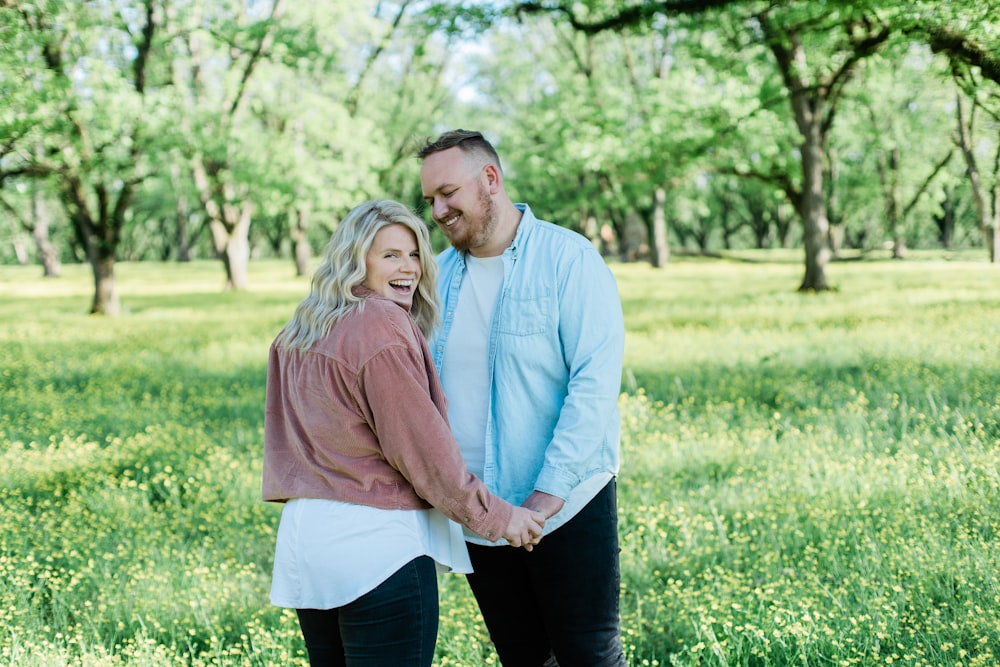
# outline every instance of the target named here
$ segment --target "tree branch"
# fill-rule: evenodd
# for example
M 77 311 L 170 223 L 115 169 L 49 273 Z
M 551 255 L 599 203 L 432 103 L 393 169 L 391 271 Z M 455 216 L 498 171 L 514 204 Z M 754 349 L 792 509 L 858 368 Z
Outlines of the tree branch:
M 19 211 L 14 208 L 6 199 L 0 196 L 0 207 L 7 211 L 23 230 L 24 231 L 29 233 L 33 232 L 33 228 L 25 217 L 21 215 Z
M 273 26 L 269 25 L 267 29 L 254 48 L 242 73 L 236 96 L 230 106 L 228 112 L 228 117 L 235 117 L 243 102 L 249 81 L 259 62 L 268 51 L 273 43 L 275 38 Z M 273 24 L 283 13 L 283 0 L 274 0 L 268 22 Z
M 362 86 L 369 71 L 381 54 L 389 44 L 402 21 L 408 6 L 411 0 L 404 0 L 400 5 L 394 19 L 385 34 L 367 58 L 355 84 L 349 92 L 346 98 L 345 105 L 351 117 L 356 115 Z
M 937 175 L 950 161 L 955 149 L 951 149 L 937 164 L 920 186 L 908 204 L 904 208 L 901 215 L 904 221 L 915 206 L 920 197 L 926 191 Z
M 988 48 L 948 26 L 921 24 L 903 30 L 906 35 L 922 37 L 934 53 L 940 53 L 946 55 L 949 59 L 978 67 L 986 78 L 1000 84 L 1000 55 L 995 51 Z
M 141 38 L 135 43 L 137 54 L 134 63 L 134 88 L 140 95 L 144 93 L 146 78 L 146 70 L 157 26 L 154 14 L 154 8 L 152 0 L 145 0 L 145 20 L 141 32 Z
M 694 15 L 703 13 L 709 10 L 734 4 L 734 0 L 668 0 L 659 2 L 645 2 L 641 4 L 621 9 L 615 14 L 603 19 L 590 22 L 578 19 L 570 3 L 521 2 L 514 6 L 514 15 L 546 13 L 563 13 L 574 29 L 589 34 L 594 34 L 609 30 L 616 30 L 638 25 L 659 14 L 681 14 Z
M 725 166 L 723 167 L 716 167 L 714 171 L 721 174 L 733 176 L 744 179 L 752 179 L 775 187 L 783 192 L 791 203 L 792 202 L 797 207 L 797 203 L 801 197 L 801 191 L 795 185 L 788 174 L 783 172 L 778 172 L 770 173 L 753 170 L 741 170 L 734 167 Z
M 839 100 L 855 69 L 858 62 L 874 54 L 888 39 L 890 35 L 890 29 L 886 24 L 874 25 L 867 18 L 860 21 L 853 21 L 845 26 L 852 49 L 847 59 L 829 79 L 828 88 L 828 108 L 824 123 L 824 133 L 830 130 Z

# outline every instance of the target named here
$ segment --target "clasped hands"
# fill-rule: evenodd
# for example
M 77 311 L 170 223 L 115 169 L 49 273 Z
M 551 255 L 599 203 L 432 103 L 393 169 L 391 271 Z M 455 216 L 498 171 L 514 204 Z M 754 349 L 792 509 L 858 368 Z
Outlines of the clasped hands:
M 507 530 L 504 535 L 510 546 L 521 547 L 530 552 L 541 540 L 545 521 L 562 509 L 564 502 L 561 498 L 539 491 L 534 491 L 524 502 L 521 507 L 515 507 Z

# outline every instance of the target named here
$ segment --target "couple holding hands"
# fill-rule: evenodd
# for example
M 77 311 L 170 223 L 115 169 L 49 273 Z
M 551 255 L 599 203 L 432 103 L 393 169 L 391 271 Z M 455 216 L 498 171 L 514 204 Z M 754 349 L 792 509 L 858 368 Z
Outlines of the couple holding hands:
M 481 133 L 455 130 L 420 149 L 422 195 L 452 247 L 434 259 L 426 224 L 401 203 L 385 200 L 361 203 L 337 226 L 306 296 L 270 348 L 266 394 L 263 499 L 284 503 L 277 537 L 271 603 L 296 609 L 311 665 L 430 667 L 434 655 L 439 615 L 437 572 L 465 573 L 502 664 L 509 667 L 619 667 L 625 665 L 619 630 L 619 558 L 615 480 L 619 464 L 619 395 L 624 341 L 622 310 L 614 277 L 593 245 L 579 234 L 536 218 L 527 205 L 513 203 L 506 191 L 499 156 Z

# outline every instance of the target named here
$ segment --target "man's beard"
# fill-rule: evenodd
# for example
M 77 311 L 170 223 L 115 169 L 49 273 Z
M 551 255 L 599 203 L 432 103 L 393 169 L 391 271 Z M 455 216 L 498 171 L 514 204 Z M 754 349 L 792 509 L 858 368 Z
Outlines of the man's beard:
M 495 232 L 499 224 L 496 205 L 486 187 L 480 185 L 477 199 L 479 206 L 475 218 L 469 217 L 465 211 L 461 215 L 465 218 L 466 234 L 462 237 L 451 240 L 453 247 L 460 252 L 466 252 L 471 249 L 479 247 L 487 243 Z

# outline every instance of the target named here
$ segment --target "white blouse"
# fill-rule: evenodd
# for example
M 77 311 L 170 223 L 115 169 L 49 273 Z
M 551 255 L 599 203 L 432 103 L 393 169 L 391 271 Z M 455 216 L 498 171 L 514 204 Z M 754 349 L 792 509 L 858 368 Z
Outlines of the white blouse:
M 270 599 L 274 606 L 302 609 L 330 609 L 345 605 L 377 587 L 408 562 L 421 555 L 428 555 L 436 561 L 438 572 L 470 573 L 472 569 L 461 527 L 436 510 L 387 510 L 323 499 L 297 498 L 287 502 L 283 508 L 277 535 Z

